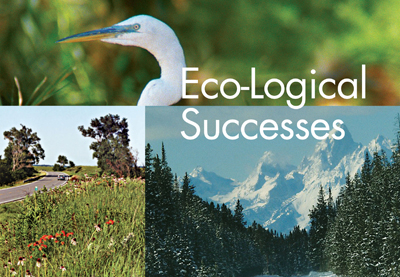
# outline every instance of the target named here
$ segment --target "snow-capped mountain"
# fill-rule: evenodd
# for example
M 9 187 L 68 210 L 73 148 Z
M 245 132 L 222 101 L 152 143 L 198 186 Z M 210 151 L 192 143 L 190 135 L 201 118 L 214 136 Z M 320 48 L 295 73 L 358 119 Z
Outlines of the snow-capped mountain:
M 309 220 L 308 216 L 309 211 L 316 202 L 320 185 L 322 185 L 326 193 L 330 187 L 334 198 L 339 194 L 340 188 L 344 185 L 347 172 L 352 176 L 359 171 L 364 162 L 365 154 L 368 150 L 371 157 L 375 151 L 385 151 L 389 158 L 391 154 L 391 144 L 389 140 L 380 135 L 366 146 L 355 142 L 346 126 L 341 125 L 346 134 L 342 140 L 334 140 L 332 136 L 336 130 L 331 130 L 329 138 L 317 143 L 312 154 L 303 158 L 299 165 L 282 164 L 275 159 L 275 154 L 269 151 L 264 152 L 253 171 L 245 181 L 241 182 L 221 177 L 214 173 L 205 171 L 202 167 L 197 167 L 190 175 L 191 181 L 195 186 L 196 193 L 203 198 L 221 204 L 225 202 L 232 210 L 238 198 L 242 203 L 247 221 L 250 225 L 254 220 L 266 227 L 286 233 L 293 229 L 296 224 L 303 228 L 307 227 Z
M 230 192 L 234 187 L 238 185 L 236 181 L 232 179 L 227 179 L 223 178 L 212 172 L 205 171 L 202 167 L 198 166 L 190 173 L 191 182 L 196 185 L 196 193 L 204 199 L 211 199 L 212 197 L 216 197 L 220 195 L 224 195 Z

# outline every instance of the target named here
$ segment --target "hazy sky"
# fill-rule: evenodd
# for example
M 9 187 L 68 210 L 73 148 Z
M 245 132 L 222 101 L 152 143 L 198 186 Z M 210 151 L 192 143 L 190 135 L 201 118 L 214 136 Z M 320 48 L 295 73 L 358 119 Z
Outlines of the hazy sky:
M 354 141 L 359 142 L 366 145 L 380 134 L 392 140 L 395 136 L 395 117 L 400 111 L 399 107 L 306 107 L 296 110 L 284 107 L 195 107 L 199 112 L 198 116 L 189 112 L 187 117 L 201 126 L 201 135 L 195 140 L 185 140 L 180 132 L 185 130 L 188 135 L 193 135 L 196 131 L 194 127 L 183 121 L 182 114 L 189 107 L 146 107 L 146 143 L 150 143 L 155 153 L 160 153 L 161 142 L 164 142 L 167 155 L 167 160 L 173 172 L 181 176 L 186 172 L 190 173 L 196 166 L 202 166 L 205 170 L 215 172 L 221 176 L 242 181 L 247 177 L 265 151 L 272 151 L 279 154 L 279 159 L 283 162 L 288 162 L 297 165 L 305 155 L 310 155 L 318 141 L 310 135 L 307 140 L 300 140 L 295 137 L 290 140 L 284 140 L 279 137 L 273 140 L 266 140 L 258 133 L 257 140 L 245 140 L 242 135 L 238 140 L 229 140 L 220 135 L 218 139 L 210 141 L 204 138 L 204 119 L 209 123 L 210 136 L 215 134 L 215 121 L 220 119 L 221 125 L 229 119 L 236 119 L 242 124 L 245 120 L 252 119 L 257 120 L 258 128 L 263 120 L 272 119 L 278 123 L 279 129 L 278 133 L 289 134 L 281 129 L 281 122 L 286 119 L 290 119 L 293 123 L 291 127 L 295 133 L 304 134 L 296 126 L 298 120 L 303 119 L 308 121 L 307 130 L 316 119 L 324 119 L 332 129 L 333 120 L 341 119 L 349 130 Z M 256 125 L 250 124 L 245 128 L 249 135 L 255 135 L 258 131 Z M 228 134 L 234 135 L 241 131 L 236 125 L 229 125 Z
M 16 107 L 7 107 L 5 106 L 0 108 L 0 129 L 2 137 L 0 140 L 0 155 L 4 155 L 4 150 L 7 146 L 8 140 L 4 139 L 3 132 L 9 130 L 13 127 L 20 129 L 22 124 L 36 132 L 41 139 L 40 143 L 45 151 L 45 160 L 40 160 L 40 164 L 47 164 L 54 165 L 59 155 L 65 155 L 68 159 L 73 161 L 77 165 L 97 165 L 97 160 L 92 158 L 93 151 L 88 148 L 94 140 L 90 138 L 83 137 L 77 126 L 83 125 L 86 129 L 90 125 L 91 119 L 97 118 L 110 114 L 118 114 L 121 118 L 127 118 L 129 131 L 130 142 L 130 146 L 139 151 L 139 164 L 144 165 L 145 122 L 144 111 L 144 107 L 116 106 L 64 106 Z

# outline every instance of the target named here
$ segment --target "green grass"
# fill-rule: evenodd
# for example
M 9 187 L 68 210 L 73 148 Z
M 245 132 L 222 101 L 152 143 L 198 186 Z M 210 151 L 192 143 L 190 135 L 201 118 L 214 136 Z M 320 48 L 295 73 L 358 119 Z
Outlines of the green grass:
M 84 174 L 89 174 L 87 175 L 92 176 L 96 174 L 99 174 L 100 170 L 101 169 L 96 166 L 76 166 L 71 168 L 67 167 L 66 170 L 62 171 L 63 172 L 69 175 L 73 175 L 84 176 Z M 51 166 L 34 166 L 34 168 L 38 171 L 43 170 L 41 171 L 51 172 L 53 171 L 53 167 Z
M 1 204 L 0 207 L 0 223 L 8 222 L 12 220 L 17 218 L 17 217 L 21 212 L 21 204 L 18 202 L 10 202 L 12 203 Z
M 63 172 L 70 175 L 76 175 L 82 177 L 86 174 L 89 176 L 93 176 L 100 173 L 100 168 L 99 168 L 96 166 L 76 166 L 72 168 L 68 168 L 64 171 Z
M 70 182 L 64 187 L 25 198 L 25 200 L 0 206 L 1 217 L 0 232 L 0 260 L 6 263 L 9 259 L 12 263 L 6 268 L 0 268 L 0 276 L 10 276 L 10 268 L 14 268 L 19 276 L 25 276 L 25 271 L 29 269 L 33 276 L 144 276 L 144 210 L 145 206 L 144 195 L 145 188 L 143 180 L 124 180 L 120 181 L 109 178 L 94 178 L 89 181 Z M 17 265 L 19 256 L 25 258 L 24 265 Z M 43 240 L 44 235 L 52 235 L 54 239 Z M 41 259 L 41 267 L 36 266 L 37 259 Z M 99 225 L 102 231 L 96 231 L 95 225 Z M 75 237 L 77 244 L 73 245 L 71 241 Z M 61 265 L 65 267 L 65 271 L 60 270 Z M 43 260 L 43 253 L 47 259 Z M 35 242 L 40 244 L 34 246 Z

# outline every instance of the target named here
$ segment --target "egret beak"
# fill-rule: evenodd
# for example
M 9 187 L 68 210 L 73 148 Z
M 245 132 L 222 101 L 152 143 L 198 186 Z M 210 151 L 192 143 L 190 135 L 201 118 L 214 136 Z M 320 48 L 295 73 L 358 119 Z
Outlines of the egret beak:
M 131 27 L 133 26 L 125 25 L 115 25 L 113 26 L 104 28 L 90 31 L 77 34 L 58 40 L 57 43 L 63 43 L 78 42 L 89 41 L 100 40 L 110 38 L 114 38 L 121 34 L 129 32 L 135 32 L 137 31 Z

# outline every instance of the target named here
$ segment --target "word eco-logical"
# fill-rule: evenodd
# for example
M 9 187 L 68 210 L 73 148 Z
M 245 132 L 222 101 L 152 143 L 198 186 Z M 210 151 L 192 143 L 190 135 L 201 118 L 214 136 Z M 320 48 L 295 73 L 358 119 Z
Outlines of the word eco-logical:
M 293 78 L 285 85 L 282 81 L 276 78 L 274 78 L 267 81 L 264 86 L 264 90 L 265 96 L 270 99 L 278 99 L 282 97 L 286 89 L 286 93 L 291 100 L 301 99 L 301 103 L 298 105 L 293 105 L 291 101 L 287 100 L 288 106 L 293 109 L 300 109 L 306 104 L 306 79 Z M 264 95 L 256 94 L 256 71 L 254 67 L 251 70 L 251 86 L 242 87 L 238 81 L 232 78 L 225 79 L 220 85 L 218 80 L 213 78 L 206 79 L 201 85 L 201 92 L 204 97 L 208 99 L 216 99 L 220 96 L 218 92 L 211 95 L 207 92 L 206 87 L 209 83 L 213 83 L 219 85 L 221 95 L 227 99 L 235 99 L 243 91 L 251 91 L 251 99 L 264 99 Z M 343 78 L 337 85 L 337 92 L 340 97 L 344 99 L 357 99 L 358 95 L 358 79 Z M 198 95 L 187 95 L 186 84 L 197 84 L 199 80 L 187 80 L 187 71 L 198 71 L 198 67 L 184 67 L 182 70 L 182 99 L 198 99 Z M 321 97 L 325 99 L 334 99 L 337 95 L 334 93 L 328 96 L 324 91 L 324 85 L 327 83 L 331 83 L 336 86 L 336 79 L 328 78 L 321 81 L 318 87 L 318 91 Z M 362 65 L 361 84 L 361 98 L 366 99 L 366 76 L 365 65 Z M 276 95 L 271 94 L 268 87 L 273 83 L 277 83 L 280 88 L 280 92 Z M 230 95 L 225 92 L 225 87 L 228 83 L 232 83 L 237 88 L 234 94 Z M 347 83 L 353 86 L 353 92 L 349 95 L 344 94 L 342 90 L 343 85 Z M 311 99 L 316 99 L 316 88 L 315 79 L 311 79 Z M 295 83 L 301 84 L 301 92 L 296 95 L 291 92 L 291 87 Z M 313 68 L 310 73 L 315 75 L 316 71 Z

